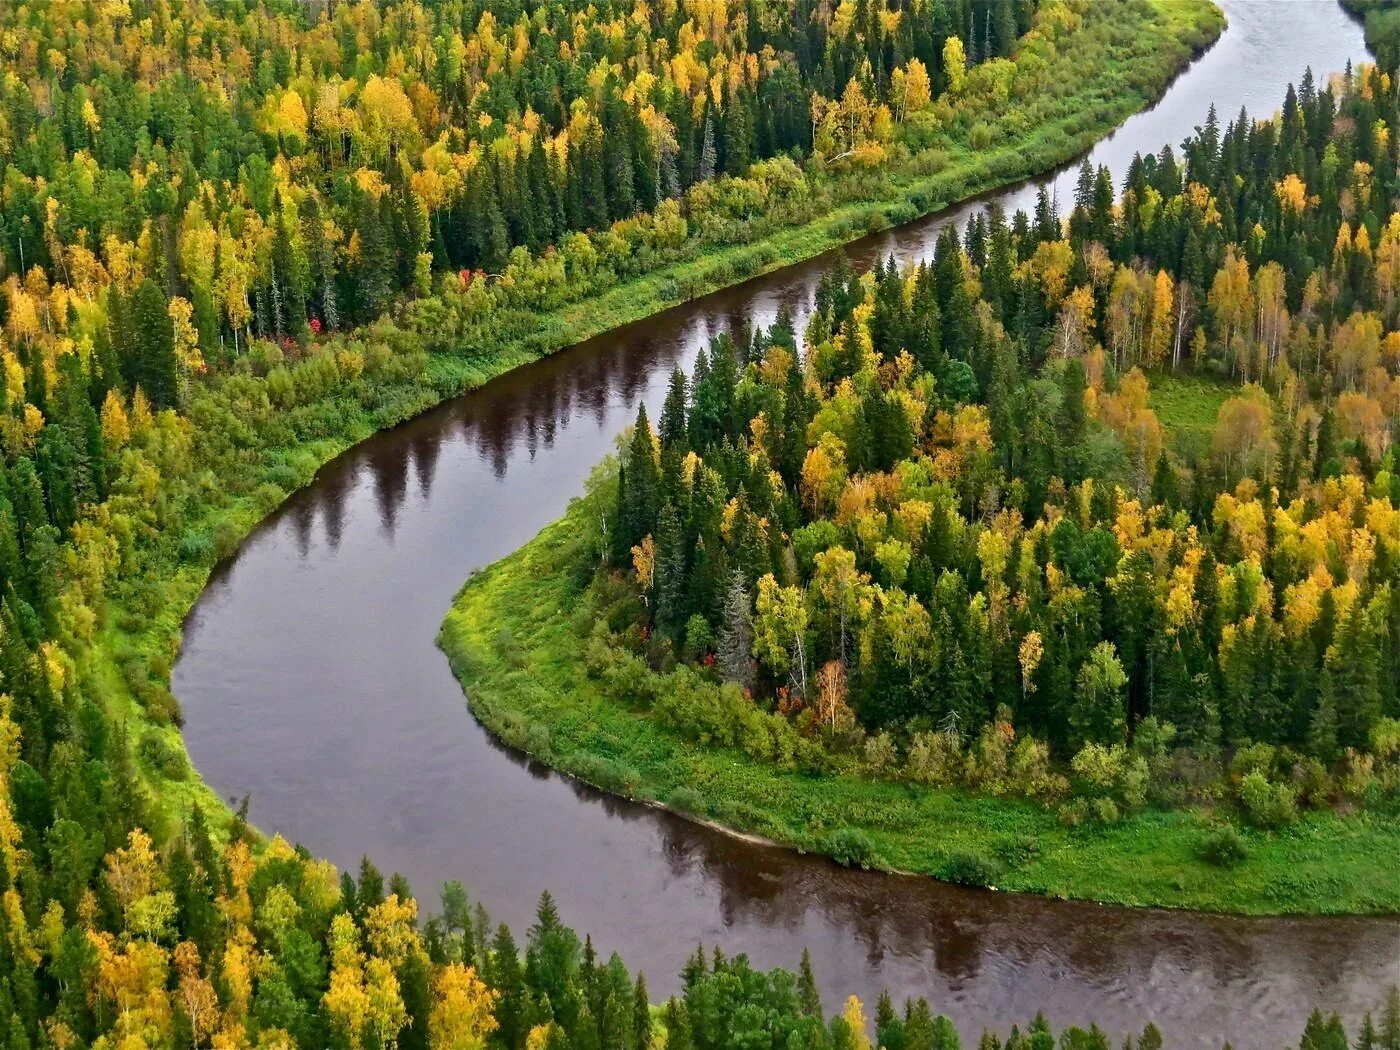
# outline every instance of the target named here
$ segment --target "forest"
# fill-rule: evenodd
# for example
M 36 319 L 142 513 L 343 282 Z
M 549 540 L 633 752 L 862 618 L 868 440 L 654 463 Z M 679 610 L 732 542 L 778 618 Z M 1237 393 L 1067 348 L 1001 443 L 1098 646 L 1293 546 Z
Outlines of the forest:
M 754 1030 L 783 1033 L 784 1045 L 868 1046 L 858 1004 L 830 1021 L 810 999 L 810 975 L 756 974 L 740 959 L 703 957 L 686 972 L 686 993 L 642 1025 L 644 996 L 620 964 L 600 964 L 545 904 L 522 950 L 450 892 L 429 922 L 401 879 L 385 880 L 367 863 L 355 881 L 281 840 L 267 841 L 204 787 L 185 754 L 169 674 L 184 614 L 216 562 L 323 462 L 353 442 L 528 359 L 582 338 L 606 295 L 630 295 L 627 309 L 654 309 L 1064 160 L 1151 98 L 1222 26 L 1210 4 L 1034 2 L 1023 0 L 816 3 L 326 2 L 319 0 L 99 0 L 57 3 L 0 3 L 0 917 L 0 1041 L 7 1047 L 323 1046 L 594 1047 L 642 1044 L 750 1046 Z M 910 1045 L 955 1045 L 950 1025 L 916 1002 L 904 1016 L 883 1005 L 878 1022 Z M 1016 1046 L 1055 1038 L 1039 1021 L 1006 1037 Z M 1346 1042 L 1339 1025 L 1318 1015 L 1312 1036 Z
M 957 0 L 919 5 L 908 18 L 869 0 L 830 12 L 807 0 L 791 5 L 556 3 L 337 4 L 333 15 L 308 24 L 304 4 L 137 3 L 10 5 L 0 15 L 9 72 L 0 89 L 5 159 L 0 238 L 12 282 L 5 295 L 10 333 L 17 343 L 46 335 L 101 342 L 107 313 L 109 351 L 159 408 L 176 402 L 180 375 L 234 359 L 249 338 L 294 339 L 375 319 L 403 293 L 427 293 L 434 271 L 501 272 L 518 246 L 537 254 L 577 233 L 648 212 L 720 174 L 743 176 L 754 162 L 820 155 L 877 164 L 898 120 L 909 118 L 930 137 L 940 123 L 933 98 L 982 78 L 1006 95 L 1012 45 L 1031 28 L 1034 0 Z M 174 348 L 128 344 L 116 315 L 128 309 L 137 328 L 155 306 L 157 291 L 178 332 Z M 130 362 L 150 357 L 145 373 Z
M 1066 217 L 1043 191 L 1033 214 L 977 213 L 964 232 L 945 228 L 931 264 L 828 274 L 801 338 L 785 313 L 769 330 L 720 336 L 688 377 L 676 373 L 654 429 L 644 412 L 572 524 L 591 534 L 561 557 L 588 586 L 589 612 L 548 642 L 549 651 L 583 666 L 600 694 L 693 746 L 734 748 L 754 763 L 1036 801 L 1069 827 L 1110 824 L 1152 808 L 1235 812 L 1204 832 L 1195 850 L 1206 866 L 1249 869 L 1245 827 L 1283 829 L 1310 811 L 1370 811 L 1382 826 L 1400 798 L 1400 492 L 1394 445 L 1400 401 L 1393 89 L 1385 73 L 1369 66 L 1322 85 L 1306 77 L 1271 120 L 1209 116 L 1182 148 L 1136 158 L 1121 186 L 1085 165 Z M 654 750 L 640 738 L 612 761 L 574 763 L 580 776 L 629 793 L 642 785 Z M 774 834 L 864 866 L 892 863 L 860 828 L 837 828 L 822 838 L 784 828 Z M 493 661 L 460 603 L 442 641 L 467 682 Z M 675 808 L 780 829 L 716 789 L 677 789 Z M 541 702 L 504 726 L 507 740 L 548 756 L 553 708 Z M 934 871 L 959 882 L 993 883 L 1008 865 L 983 849 L 946 858 Z M 1359 900 L 1390 877 L 1372 865 Z M 509 561 L 485 588 L 507 587 Z M 626 741 L 636 718 L 607 738 Z

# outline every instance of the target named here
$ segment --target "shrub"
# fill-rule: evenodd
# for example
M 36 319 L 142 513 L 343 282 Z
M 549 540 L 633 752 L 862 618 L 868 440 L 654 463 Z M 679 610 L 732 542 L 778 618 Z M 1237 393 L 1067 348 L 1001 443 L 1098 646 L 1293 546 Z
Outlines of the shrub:
M 1344 794 L 1353 798 L 1363 798 L 1376 782 L 1375 771 L 1375 758 L 1371 755 L 1348 748 L 1346 753 L 1343 772 L 1340 778 L 1340 787 Z
M 947 785 L 956 781 L 962 758 L 959 740 L 955 734 L 940 732 L 925 732 L 915 734 L 910 744 L 906 767 L 907 776 L 918 783 L 932 785 Z
M 991 145 L 995 137 L 994 129 L 985 122 L 980 121 L 971 128 L 968 141 L 970 146 L 975 150 L 985 149 Z
M 701 794 L 693 788 L 682 786 L 671 792 L 666 801 L 667 806 L 674 811 L 690 815 L 703 816 L 707 811 L 707 807 Z
M 1094 790 L 1112 795 L 1129 807 L 1139 807 L 1145 802 L 1148 777 L 1147 760 L 1140 755 L 1134 754 L 1121 744 L 1106 747 L 1095 743 L 1088 743 L 1071 759 L 1071 769 Z
M 685 628 L 684 659 L 693 661 L 701 658 L 714 647 L 715 641 L 714 631 L 705 617 L 697 613 L 688 618 Z
M 1271 783 L 1260 771 L 1248 773 L 1242 780 L 1239 789 L 1240 801 L 1250 821 L 1260 827 L 1269 828 L 1282 827 L 1297 818 L 1295 791 L 1291 785 Z
M 1333 781 L 1326 768 L 1318 759 L 1310 757 L 1301 757 L 1293 763 L 1290 773 L 1290 779 L 1296 790 L 1298 799 L 1304 804 L 1318 809 L 1327 804 L 1333 789 Z
M 574 776 L 604 790 L 630 797 L 635 795 L 641 784 L 641 777 L 638 771 L 629 765 L 600 756 L 585 753 L 575 755 L 569 766 Z
M 1246 745 L 1237 751 L 1230 763 L 1231 772 L 1242 777 L 1256 772 L 1266 777 L 1273 769 L 1276 752 L 1274 745 L 1266 743 Z
M 1005 839 L 997 846 L 997 853 L 1001 860 L 1011 866 L 1019 866 L 1029 862 L 1039 856 L 1040 850 L 1039 842 L 1034 836 L 1026 835 L 1021 835 Z
M 1009 723 L 997 721 L 986 724 L 965 754 L 963 776 L 969 786 L 995 794 L 1003 794 L 1006 789 L 1006 778 L 1012 735 Z
M 551 738 L 549 729 L 545 724 L 533 722 L 527 725 L 522 740 L 521 749 L 534 756 L 544 759 L 549 759 L 551 752 Z
M 864 746 L 864 758 L 867 768 L 873 775 L 880 776 L 893 769 L 898 761 L 898 754 L 893 739 L 887 731 L 867 739 Z
M 179 546 L 179 556 L 182 561 L 197 564 L 205 563 L 213 560 L 214 552 L 214 545 L 209 535 L 202 531 L 192 531 L 184 534 L 181 538 Z
M 1201 860 L 1218 867 L 1227 868 L 1233 867 L 1244 862 L 1248 856 L 1248 850 L 1245 842 L 1233 826 L 1225 825 L 1206 834 L 1198 844 L 1196 851 Z
M 1112 798 L 1101 797 L 1090 801 L 1090 810 L 1097 821 L 1104 824 L 1116 823 L 1120 817 L 1120 810 Z
M 1065 827 L 1076 828 L 1082 825 L 1089 818 L 1089 807 L 1088 800 L 1081 798 L 1074 798 L 1061 805 L 1057 812 L 1058 819 Z
M 644 659 L 622 649 L 614 648 L 610 659 L 603 666 L 601 676 L 606 693 L 610 698 L 634 707 L 649 707 L 654 703 L 663 683 L 651 670 Z
M 519 750 L 527 750 L 525 743 L 529 728 L 529 721 L 521 712 L 511 711 L 503 715 L 495 727 L 495 732 L 499 739 L 508 746 Z
M 876 850 L 868 835 L 860 829 L 850 828 L 840 828 L 830 833 L 821 841 L 821 851 L 843 866 L 869 869 L 878 863 Z
M 1066 779 L 1052 770 L 1048 745 L 1029 736 L 1023 736 L 1018 739 L 1011 753 L 1008 766 L 1006 790 L 1010 793 L 1047 801 L 1062 797 L 1069 790 Z
M 178 700 L 169 690 L 148 680 L 138 694 L 153 722 L 159 725 L 173 725 L 178 727 L 183 725 L 183 712 Z
M 942 881 L 971 886 L 993 886 L 1001 871 L 1000 865 L 994 860 L 981 853 L 974 851 L 954 851 L 937 875 Z
M 168 779 L 183 780 L 188 774 L 188 764 L 179 746 L 157 731 L 149 731 L 143 737 L 140 744 L 140 754 L 143 761 L 154 771 Z
M 235 551 L 242 537 L 242 531 L 234 522 L 227 519 L 222 519 L 213 528 L 211 538 L 215 556 L 221 559 L 229 556 Z
M 1372 727 L 1370 734 L 1371 749 L 1377 758 L 1383 761 L 1400 757 L 1400 720 L 1387 717 L 1378 720 Z

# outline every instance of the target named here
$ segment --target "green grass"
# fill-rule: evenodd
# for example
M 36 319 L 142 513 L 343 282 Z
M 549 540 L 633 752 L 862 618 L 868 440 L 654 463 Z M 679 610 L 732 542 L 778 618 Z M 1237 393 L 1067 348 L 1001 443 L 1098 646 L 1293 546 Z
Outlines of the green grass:
M 692 816 L 808 851 L 824 853 L 833 833 L 865 833 L 881 868 L 932 875 L 952 875 L 959 853 L 990 859 L 1000 889 L 1131 905 L 1177 907 L 1252 914 L 1305 913 L 1380 913 L 1400 911 L 1400 881 L 1394 878 L 1394 858 L 1400 855 L 1400 822 L 1373 814 L 1312 813 L 1280 832 L 1242 831 L 1250 856 L 1238 867 L 1224 871 L 1198 859 L 1195 852 L 1214 824 L 1210 815 L 1194 811 L 1146 811 L 1109 826 L 1065 827 L 1042 806 L 845 775 L 819 775 L 784 771 L 749 760 L 738 752 L 696 746 L 603 694 L 583 668 L 583 635 L 593 620 L 587 588 L 588 556 L 581 546 L 580 502 L 519 551 L 468 580 L 438 636 L 479 720 L 509 744 L 530 751 L 557 768 L 620 794 L 647 801 L 676 802 Z
M 1150 377 L 1149 404 L 1169 434 L 1173 452 L 1186 458 L 1203 456 L 1208 452 L 1219 409 L 1223 402 L 1239 388 L 1222 380 L 1180 374 L 1158 373 Z

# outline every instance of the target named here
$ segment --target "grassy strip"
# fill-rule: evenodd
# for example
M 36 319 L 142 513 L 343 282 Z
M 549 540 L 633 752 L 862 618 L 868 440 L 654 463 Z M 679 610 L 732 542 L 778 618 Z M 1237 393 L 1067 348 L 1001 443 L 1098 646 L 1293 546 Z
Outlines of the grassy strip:
M 1201 457 L 1209 453 L 1211 440 L 1221 405 L 1234 393 L 1238 391 L 1238 387 L 1224 381 L 1182 374 L 1154 373 L 1150 381 L 1149 404 L 1170 435 L 1172 449 L 1184 458 Z
M 531 316 L 531 327 L 493 344 L 489 353 L 435 353 L 422 373 L 369 383 L 358 392 L 334 391 L 318 407 L 334 429 L 313 441 L 267 441 L 250 450 L 247 471 L 276 479 L 233 497 L 210 478 L 207 493 L 180 510 L 179 534 L 160 540 L 162 551 L 139 569 L 145 578 L 113 587 L 91 643 L 78 647 L 79 673 L 133 740 L 162 739 L 162 757 L 141 753 L 139 764 L 149 822 L 158 836 L 176 830 L 193 804 L 226 822 L 228 811 L 191 765 L 170 712 L 179 708 L 169 693 L 169 671 L 179 647 L 184 620 L 208 580 L 214 560 L 173 554 L 180 535 L 214 537 L 214 553 L 225 556 L 293 491 L 311 482 L 319 467 L 362 440 L 532 360 L 688 300 L 813 257 L 862 236 L 942 209 L 952 202 L 1008 185 L 1072 160 L 1119 123 L 1157 98 L 1176 74 L 1223 30 L 1223 19 L 1212 3 L 1153 0 L 1151 22 L 1123 27 L 1133 35 L 1130 55 L 1110 64 L 1066 108 L 1066 114 L 981 151 L 961 146 L 942 154 L 932 174 L 928 155 L 915 155 L 901 167 L 854 181 L 841 195 L 861 197 L 835 207 L 816 220 L 771 232 L 760 241 L 712 248 L 697 244 L 691 256 L 577 301 Z
M 1176 907 L 1247 914 L 1385 913 L 1400 910 L 1400 884 L 1394 877 L 1393 858 L 1400 855 L 1400 824 L 1375 814 L 1312 813 L 1280 832 L 1241 831 L 1250 857 L 1231 870 L 1209 865 L 1196 853 L 1214 825 L 1209 814 L 1193 811 L 1145 811 L 1110 825 L 1063 826 L 1052 812 L 1038 805 L 845 775 L 787 772 L 751 761 L 740 752 L 691 745 L 647 716 L 609 698 L 583 668 L 584 637 L 594 618 L 587 587 L 590 571 L 584 501 L 575 501 L 568 514 L 514 554 L 469 579 L 456 600 L 438 637 L 478 719 L 508 743 L 596 786 L 807 851 L 850 859 L 850 843 L 869 841 L 871 865 L 963 882 L 989 882 L 1002 889 L 1128 905 Z

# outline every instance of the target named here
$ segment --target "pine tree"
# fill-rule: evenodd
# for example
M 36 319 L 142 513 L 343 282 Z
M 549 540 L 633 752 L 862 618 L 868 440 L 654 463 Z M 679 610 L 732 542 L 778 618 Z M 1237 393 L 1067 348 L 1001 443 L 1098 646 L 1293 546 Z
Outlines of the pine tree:
M 644 975 L 639 973 L 635 982 L 632 1013 L 632 1029 L 633 1045 L 639 1050 L 648 1050 L 651 1044 L 651 1016 L 649 999 Z
M 724 118 L 724 172 L 733 176 L 740 176 L 747 170 L 750 160 L 751 121 L 745 95 L 741 92 L 736 92 L 730 97 Z
M 661 502 L 661 481 L 654 440 L 644 406 L 641 405 L 620 471 L 617 522 L 614 538 L 614 561 L 626 564 L 632 547 L 654 531 Z
M 801 1011 L 806 1016 L 819 1019 L 824 1015 L 820 995 L 817 988 L 809 950 L 804 947 L 800 965 L 798 981 L 798 997 Z
M 683 371 L 678 367 L 673 370 L 659 421 L 659 435 L 663 450 L 666 454 L 678 453 L 683 454 L 686 450 L 686 381 Z
M 166 298 L 156 283 L 148 278 L 138 286 L 131 299 L 131 323 L 136 335 L 132 347 L 133 354 L 125 366 L 129 385 L 140 387 L 146 394 L 154 408 L 168 408 L 177 405 L 179 385 L 173 326 L 167 307 Z
M 500 1046 L 508 1048 L 523 1046 L 526 1033 L 526 996 L 518 949 L 508 927 L 502 924 L 498 929 L 488 954 L 484 977 L 488 985 L 497 993 L 498 997 L 493 1013 L 497 1023 L 496 1037 Z
M 658 628 L 673 639 L 677 638 L 685 621 L 686 577 L 686 554 L 683 534 L 675 507 L 668 501 L 660 511 L 656 535 L 656 559 L 652 592 L 654 615 Z
M 905 1034 L 903 1021 L 895 1011 L 892 1001 L 887 991 L 882 991 L 877 1003 L 875 1025 L 877 1045 L 883 1050 L 905 1050 Z
M 723 605 L 723 619 L 720 627 L 717 650 L 717 664 L 724 679 L 751 690 L 753 686 L 753 664 L 751 656 L 753 644 L 753 630 L 751 602 L 743 574 L 737 570 L 731 577 Z
M 1308 754 L 1327 764 L 1335 761 L 1338 753 L 1338 723 L 1335 688 L 1330 670 L 1324 669 L 1317 705 L 1309 722 L 1306 745 Z
M 356 268 L 356 286 L 361 316 L 368 319 L 378 316 L 387 306 L 393 291 L 393 280 L 396 269 L 390 231 L 385 228 L 379 205 L 370 194 L 364 193 L 360 195 L 357 213 L 357 230 L 359 237 L 359 256 Z
M 1368 744 L 1371 727 L 1380 714 L 1379 654 L 1367 609 L 1356 602 L 1339 616 L 1332 646 L 1327 650 L 1320 692 L 1320 704 L 1330 703 L 1336 713 L 1338 743 L 1345 747 L 1363 748 Z
M 704 120 L 702 145 L 696 169 L 696 181 L 706 181 L 713 178 L 716 172 L 717 158 L 713 112 L 711 108 L 707 107 Z

